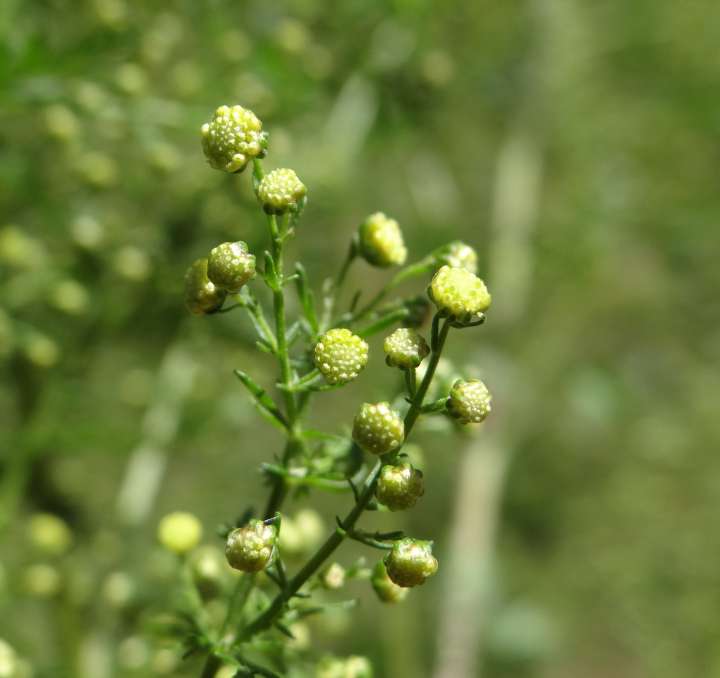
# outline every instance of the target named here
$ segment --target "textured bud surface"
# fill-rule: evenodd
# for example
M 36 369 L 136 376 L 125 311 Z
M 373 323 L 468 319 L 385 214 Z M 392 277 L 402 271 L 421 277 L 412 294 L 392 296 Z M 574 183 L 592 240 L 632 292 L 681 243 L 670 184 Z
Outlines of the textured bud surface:
M 478 379 L 465 381 L 460 379 L 456 381 L 450 391 L 447 407 L 449 413 L 463 424 L 483 422 L 491 410 L 491 395 L 484 383 Z
M 273 525 L 267 525 L 261 520 L 252 520 L 244 527 L 235 529 L 228 535 L 225 552 L 228 563 L 234 568 L 246 572 L 257 572 L 263 570 L 271 561 L 274 554 L 277 537 L 277 528 Z
M 214 168 L 233 173 L 242 171 L 250 160 L 256 157 L 262 157 L 266 143 L 266 134 L 262 132 L 262 123 L 253 112 L 238 105 L 230 107 L 225 105 L 216 109 L 213 119 L 208 123 L 204 124 L 201 129 L 203 150 L 210 165 Z
M 435 574 L 438 568 L 438 563 L 432 552 L 432 543 L 428 541 L 423 541 L 410 538 L 404 538 L 395 542 L 391 551 L 385 560 L 388 576 L 397 585 L 403 587 L 411 587 L 423 584 L 426 579 Z
M 368 362 L 368 344 L 362 339 L 344 327 L 328 330 L 320 339 L 314 349 L 314 362 L 329 384 L 343 384 L 355 379 Z
M 424 492 L 424 481 L 422 472 L 408 463 L 403 463 L 398 465 L 385 465 L 381 470 L 376 489 L 376 496 L 378 501 L 393 511 L 408 509 L 414 505 Z
M 166 549 L 179 554 L 187 553 L 197 546 L 202 536 L 202 526 L 200 522 L 193 514 L 186 512 L 173 512 L 163 517 L 158 526 L 158 540 Z
M 307 193 L 307 189 L 292 169 L 282 168 L 271 171 L 261 181 L 258 188 L 258 197 L 265 211 L 271 214 L 281 214 L 291 209 L 295 209 Z
M 386 355 L 386 362 L 389 366 L 404 369 L 416 368 L 429 353 L 430 350 L 424 338 L 413 329 L 409 328 L 399 328 L 390 335 L 384 340 L 384 351 Z
M 359 244 L 360 254 L 371 264 L 383 268 L 395 265 L 401 265 L 405 263 L 407 256 L 407 250 L 404 244 L 402 233 L 396 220 L 388 218 L 383 212 L 371 214 L 359 228 Z
M 471 317 L 488 309 L 491 302 L 491 297 L 483 281 L 473 274 L 462 268 L 454 268 L 446 265 L 439 269 L 433 278 L 429 290 L 429 295 L 440 311 L 460 319 Z
M 212 312 L 220 308 L 226 297 L 226 291 L 217 287 L 207 276 L 208 261 L 205 257 L 195 261 L 188 269 L 185 276 L 185 304 L 192 313 L 200 315 Z
M 256 257 L 249 252 L 247 244 L 241 241 L 236 242 L 225 242 L 212 249 L 208 257 L 207 274 L 210 281 L 218 287 L 231 292 L 236 292 L 251 279 L 255 276 L 256 268 Z
M 448 245 L 445 253 L 441 256 L 441 260 L 446 264 L 454 268 L 461 268 L 473 274 L 477 274 L 477 267 L 478 259 L 476 251 L 470 246 L 461 241 L 454 241 Z
M 404 435 L 404 423 L 398 412 L 392 409 L 387 401 L 374 404 L 364 403 L 354 420 L 352 435 L 354 441 L 364 450 L 372 454 L 381 455 L 391 451 L 403 443 Z
M 371 584 L 379 599 L 384 602 L 391 603 L 395 603 L 400 602 L 405 599 L 408 593 L 408 589 L 397 585 L 389 578 L 384 561 L 379 561 L 373 569 L 371 577 Z

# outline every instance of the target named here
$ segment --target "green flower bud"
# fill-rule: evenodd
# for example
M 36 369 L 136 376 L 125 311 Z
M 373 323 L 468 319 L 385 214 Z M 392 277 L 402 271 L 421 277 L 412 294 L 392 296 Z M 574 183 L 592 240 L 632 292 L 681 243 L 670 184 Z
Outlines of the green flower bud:
M 331 590 L 336 590 L 341 588 L 345 585 L 346 573 L 345 568 L 337 562 L 333 562 L 321 573 L 320 580 L 324 588 Z
M 484 383 L 476 379 L 466 381 L 459 378 L 451 388 L 447 403 L 447 411 L 462 424 L 479 423 L 485 420 L 491 410 L 491 395 Z
M 236 242 L 225 242 L 212 249 L 208 257 L 207 270 L 208 279 L 217 287 L 232 293 L 239 291 L 241 287 L 254 277 L 256 272 L 256 257 L 250 253 L 247 244 L 241 241 Z
M 391 551 L 384 560 L 389 578 L 397 585 L 403 587 L 412 587 L 423 584 L 427 578 L 435 574 L 438 568 L 438 563 L 432 552 L 432 542 L 408 538 L 404 538 L 395 542 Z
M 409 328 L 399 328 L 390 335 L 384 340 L 384 351 L 386 355 L 386 362 L 388 366 L 404 369 L 413 369 L 419 366 L 423 359 L 429 354 L 430 350 L 424 338 L 418 334 L 416 330 Z
M 370 264 L 378 267 L 385 268 L 396 265 L 403 265 L 407 257 L 407 250 L 404 244 L 402 233 L 396 220 L 388 218 L 384 213 L 378 212 L 369 216 L 359 228 L 358 237 L 359 253 Z
M 397 465 L 385 465 L 381 470 L 376 489 L 376 496 L 379 502 L 384 505 L 392 511 L 403 510 L 412 507 L 424 493 L 424 482 L 422 472 L 408 463 L 404 463 Z
M 167 549 L 178 554 L 185 554 L 197 546 L 202 536 L 202 526 L 197 517 L 188 512 L 173 512 L 163 517 L 159 523 L 157 534 L 159 542 Z
M 231 107 L 224 105 L 216 109 L 213 119 L 201 127 L 203 150 L 210 165 L 214 168 L 231 173 L 241 172 L 252 158 L 264 156 L 268 136 L 262 130 L 262 123 L 253 112 L 238 105 Z
M 192 314 L 202 315 L 218 310 L 222 305 L 228 293 L 210 281 L 207 274 L 208 268 L 208 259 L 202 258 L 197 260 L 190 266 L 185 275 L 185 304 Z
M 31 517 L 29 525 L 29 535 L 31 543 L 40 551 L 46 554 L 56 556 L 64 554 L 72 546 L 73 537 L 72 533 L 66 522 L 57 516 L 47 513 L 38 513 Z
M 447 246 L 439 258 L 440 262 L 454 268 L 461 268 L 475 275 L 477 271 L 478 257 L 476 252 L 472 247 L 461 241 L 454 241 Z
M 452 316 L 461 322 L 468 322 L 476 315 L 487 310 L 491 303 L 491 296 L 482 280 L 463 268 L 455 268 L 445 265 L 439 269 L 432 279 L 428 292 L 431 299 L 436 305 L 442 314 Z
M 314 362 L 329 384 L 343 384 L 351 381 L 356 378 L 368 362 L 368 344 L 362 339 L 345 328 L 336 328 L 328 331 L 321 336 L 314 349 Z
M 258 198 L 265 212 L 269 214 L 282 214 L 290 210 L 297 210 L 306 195 L 307 189 L 292 169 L 280 168 L 269 172 L 261 181 L 257 189 Z
M 228 563 L 235 569 L 247 572 L 257 572 L 262 570 L 270 564 L 275 553 L 277 538 L 277 528 L 273 525 L 265 524 L 262 520 L 254 519 L 245 526 L 234 530 L 228 535 L 225 552 Z
M 383 455 L 395 449 L 401 445 L 404 439 L 404 423 L 399 413 L 392 409 L 387 401 L 374 404 L 364 403 L 354 420 L 352 435 L 353 440 L 364 450 L 372 454 Z
M 372 587 L 380 600 L 387 603 L 395 603 L 403 601 L 409 592 L 408 589 L 397 585 L 389 578 L 385 564 L 381 559 L 374 567 L 370 579 Z

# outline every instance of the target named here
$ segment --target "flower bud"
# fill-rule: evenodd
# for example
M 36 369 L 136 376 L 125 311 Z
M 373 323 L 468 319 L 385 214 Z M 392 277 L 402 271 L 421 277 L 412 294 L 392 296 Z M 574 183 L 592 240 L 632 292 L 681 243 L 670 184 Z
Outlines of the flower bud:
M 368 344 L 362 339 L 345 328 L 336 328 L 328 331 L 321 336 L 314 349 L 314 362 L 329 384 L 344 384 L 356 378 L 368 362 Z
M 435 574 L 438 568 L 438 563 L 432 552 L 432 542 L 408 538 L 404 538 L 395 542 L 391 551 L 384 560 L 389 578 L 397 585 L 403 587 L 412 587 L 423 584 L 427 578 Z
M 408 463 L 404 463 L 397 465 L 385 465 L 381 470 L 376 489 L 376 496 L 379 502 L 384 505 L 392 511 L 403 510 L 412 507 L 424 493 L 424 482 L 422 472 Z
M 277 539 L 277 528 L 273 525 L 265 524 L 262 520 L 254 519 L 245 526 L 234 530 L 228 535 L 225 552 L 228 563 L 235 569 L 247 572 L 257 572 L 262 570 L 270 564 L 274 556 Z
M 210 165 L 214 168 L 231 173 L 241 172 L 252 158 L 264 156 L 268 136 L 262 130 L 262 123 L 253 112 L 238 105 L 231 107 L 224 105 L 216 109 L 213 119 L 201 127 L 203 150 Z
M 461 268 L 475 275 L 477 272 L 478 257 L 476 252 L 472 247 L 461 241 L 454 241 L 447 245 L 440 256 L 438 257 L 440 262 L 454 268 Z
M 239 291 L 241 287 L 254 277 L 256 272 L 256 257 L 250 253 L 247 244 L 241 241 L 236 242 L 225 242 L 212 249 L 208 257 L 207 270 L 208 279 L 217 287 L 232 293 Z
M 384 351 L 386 355 L 386 362 L 388 366 L 403 369 L 413 369 L 419 366 L 423 359 L 429 354 L 430 350 L 425 340 L 416 330 L 409 328 L 399 328 L 390 335 L 384 340 Z
M 463 424 L 483 422 L 491 410 L 491 395 L 484 383 L 476 379 L 466 381 L 458 378 L 451 388 L 446 407 L 449 413 Z
M 467 322 L 474 316 L 487 310 L 491 303 L 491 296 L 482 280 L 463 268 L 455 268 L 445 265 L 439 269 L 432 279 L 428 292 L 429 296 L 442 314 L 452 316 L 461 322 Z
M 346 573 L 345 568 L 337 562 L 333 562 L 321 573 L 320 580 L 324 588 L 331 590 L 336 590 L 341 588 L 345 585 Z
M 269 172 L 261 181 L 257 189 L 258 198 L 265 212 L 269 214 L 282 214 L 290 210 L 297 210 L 306 195 L 307 189 L 292 169 L 280 168 Z
M 372 587 L 380 600 L 387 603 L 395 603 L 403 601 L 409 592 L 408 589 L 397 585 L 389 578 L 385 564 L 381 559 L 374 567 L 370 579 Z
M 372 454 L 383 455 L 395 449 L 401 445 L 404 439 L 404 423 L 399 413 L 392 409 L 387 401 L 374 404 L 364 403 L 354 420 L 352 435 L 353 440 L 364 450 Z
M 388 218 L 384 213 L 378 212 L 369 216 L 359 228 L 358 237 L 359 253 L 370 264 L 378 267 L 385 268 L 396 265 L 403 265 L 407 257 L 407 250 L 404 244 L 402 233 L 396 220 Z
M 190 266 L 185 275 L 185 304 L 192 314 L 202 315 L 218 310 L 222 305 L 228 293 L 210 281 L 207 274 L 208 266 L 208 259 L 202 258 L 197 260 Z
M 66 522 L 57 516 L 49 513 L 37 513 L 31 517 L 29 525 L 29 535 L 31 543 L 40 551 L 46 554 L 56 556 L 64 554 L 72 546 L 73 537 L 72 533 Z
M 202 536 L 202 526 L 197 517 L 188 512 L 173 512 L 163 517 L 159 523 L 157 537 L 162 546 L 171 551 L 178 554 L 185 554 L 197 546 Z

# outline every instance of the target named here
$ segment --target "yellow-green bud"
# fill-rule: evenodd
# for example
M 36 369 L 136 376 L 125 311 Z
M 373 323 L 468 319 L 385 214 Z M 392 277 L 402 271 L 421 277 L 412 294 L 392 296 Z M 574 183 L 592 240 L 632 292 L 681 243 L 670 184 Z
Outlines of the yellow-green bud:
M 228 293 L 210 281 L 207 274 L 208 268 L 208 259 L 202 258 L 197 260 L 190 266 L 185 275 L 185 303 L 187 307 L 193 314 L 202 315 L 218 310 L 222 305 Z
M 384 340 L 384 351 L 386 355 L 386 362 L 388 366 L 404 369 L 413 369 L 419 366 L 423 359 L 429 354 L 430 350 L 424 338 L 415 330 L 411 328 L 398 328 Z
M 389 218 L 383 212 L 378 212 L 369 216 L 359 228 L 358 237 L 359 253 L 369 263 L 375 266 L 383 268 L 404 264 L 407 257 L 407 251 L 400 228 L 397 221 Z
M 401 445 L 404 439 L 404 423 L 399 413 L 392 409 L 387 401 L 374 404 L 364 403 L 354 420 L 352 435 L 353 440 L 364 450 L 372 454 L 383 455 L 395 449 Z
M 424 493 L 424 482 L 422 472 L 406 462 L 398 465 L 385 465 L 381 470 L 376 489 L 376 496 L 379 502 L 384 505 L 392 511 L 404 510 L 414 506 L 417 501 Z
M 236 242 L 225 242 L 212 249 L 208 257 L 207 272 L 208 279 L 216 286 L 232 293 L 239 291 L 241 287 L 254 277 L 256 272 L 256 257 L 250 253 L 247 244 L 241 240 Z
M 266 524 L 261 520 L 253 519 L 245 526 L 234 530 L 228 535 L 225 552 L 228 563 L 235 569 L 247 572 L 257 572 L 262 570 L 270 564 L 275 553 L 277 538 L 277 530 L 275 526 Z
M 380 600 L 387 603 L 395 603 L 403 601 L 409 592 L 408 589 L 397 585 L 388 576 L 385 564 L 381 559 L 374 567 L 371 576 L 371 584 L 375 592 Z
M 165 515 L 159 523 L 157 534 L 159 542 L 167 549 L 178 554 L 185 554 L 197 546 L 202 536 L 202 526 L 197 517 L 190 513 L 178 511 Z
M 265 212 L 269 214 L 282 214 L 290 210 L 296 210 L 304 199 L 307 193 L 307 189 L 292 169 L 280 168 L 272 171 L 263 177 L 258 187 L 258 198 Z
M 331 590 L 336 590 L 341 588 L 344 586 L 346 577 L 346 571 L 344 567 L 337 562 L 333 562 L 321 573 L 320 580 L 324 588 Z
M 428 292 L 431 299 L 436 305 L 442 314 L 452 316 L 461 322 L 467 322 L 474 316 L 487 310 L 491 303 L 491 296 L 482 280 L 463 268 L 455 268 L 445 265 L 439 269 L 432 279 Z
M 410 538 L 404 538 L 395 542 L 392 549 L 385 560 L 388 576 L 397 585 L 403 587 L 412 587 L 423 584 L 427 578 L 435 574 L 438 568 L 438 563 L 432 552 L 432 542 L 418 540 Z
M 263 156 L 267 143 L 267 135 L 262 130 L 262 123 L 253 112 L 238 105 L 230 107 L 225 105 L 216 109 L 213 119 L 201 127 L 203 150 L 210 165 L 214 168 L 232 173 L 240 172 L 245 168 L 248 162 L 254 158 Z
M 439 258 L 441 262 L 455 268 L 462 268 L 473 274 L 477 274 L 478 257 L 476 252 L 472 247 L 461 241 L 454 241 L 447 246 Z
M 447 411 L 462 424 L 479 423 L 485 420 L 491 410 L 491 395 L 484 383 L 480 380 L 475 379 L 466 381 L 459 378 L 452 386 L 447 403 Z
M 362 339 L 345 328 L 334 328 L 322 335 L 314 348 L 314 362 L 329 384 L 344 384 L 356 378 L 368 362 L 368 344 Z
M 46 554 L 56 556 L 64 554 L 72 546 L 73 537 L 72 533 L 65 521 L 55 515 L 47 513 L 38 513 L 31 517 L 29 525 L 29 534 L 31 543 L 40 551 Z

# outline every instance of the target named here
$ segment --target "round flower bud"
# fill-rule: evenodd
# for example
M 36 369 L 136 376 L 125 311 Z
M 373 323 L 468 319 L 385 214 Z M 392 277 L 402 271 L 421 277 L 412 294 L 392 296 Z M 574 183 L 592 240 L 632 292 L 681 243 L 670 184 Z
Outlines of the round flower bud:
M 403 265 L 407 257 L 407 250 L 404 244 L 402 233 L 396 220 L 388 218 L 384 213 L 378 212 L 369 216 L 359 228 L 358 237 L 359 253 L 370 264 L 378 267 L 385 268 L 396 265 Z
M 343 384 L 351 381 L 356 378 L 368 362 L 368 344 L 362 339 L 345 328 L 336 328 L 328 331 L 322 335 L 314 348 L 314 362 L 329 384 Z
M 477 267 L 478 259 L 476 251 L 470 246 L 461 241 L 454 241 L 447 246 L 439 258 L 441 262 L 454 268 L 461 268 L 473 274 L 477 274 Z
M 247 572 L 257 572 L 262 570 L 270 564 L 274 555 L 277 539 L 277 530 L 275 526 L 266 524 L 261 520 L 253 519 L 245 526 L 234 530 L 228 535 L 225 552 L 228 563 L 235 569 Z
M 399 413 L 392 409 L 387 401 L 374 404 L 364 403 L 354 420 L 352 435 L 353 440 L 364 450 L 372 454 L 381 455 L 388 453 L 401 445 L 404 439 L 404 423 Z
M 203 151 L 210 165 L 214 168 L 231 173 L 241 172 L 252 158 L 264 156 L 268 136 L 262 130 L 262 123 L 253 112 L 238 105 L 230 107 L 225 105 L 216 109 L 213 119 L 201 127 Z
M 47 513 L 38 513 L 31 517 L 29 525 L 29 536 L 32 543 L 38 550 L 49 555 L 59 556 L 66 552 L 72 544 L 73 538 L 72 532 L 65 521 L 55 515 Z
M 218 287 L 207 276 L 208 261 L 205 257 L 195 261 L 188 269 L 185 276 L 185 303 L 188 309 L 194 314 L 200 315 L 210 313 L 217 310 L 222 306 L 227 294 L 225 290 Z
M 173 512 L 163 517 L 159 523 L 157 534 L 159 542 L 167 549 L 178 554 L 183 554 L 189 552 L 197 546 L 202 536 L 202 526 L 197 517 L 188 512 Z
M 491 395 L 484 383 L 476 379 L 466 381 L 458 378 L 451 388 L 446 407 L 449 413 L 461 423 L 465 424 L 472 423 L 479 423 L 485 420 L 491 410 Z
M 423 584 L 426 579 L 435 574 L 438 568 L 438 563 L 432 552 L 432 542 L 408 538 L 404 538 L 394 542 L 392 550 L 384 560 L 389 578 L 397 585 L 403 587 L 411 587 Z
M 404 463 L 397 465 L 385 465 L 381 470 L 376 489 L 376 496 L 379 502 L 384 505 L 392 511 L 403 510 L 412 507 L 424 493 L 424 482 L 422 472 L 408 463 Z
M 445 265 L 439 269 L 432 279 L 428 292 L 431 299 L 436 305 L 441 313 L 452 316 L 461 321 L 468 321 L 474 316 L 487 310 L 491 303 L 491 296 L 482 280 L 463 268 L 455 268 Z
M 256 257 L 249 252 L 247 244 L 241 241 L 236 242 L 225 242 L 212 249 L 208 257 L 207 270 L 208 279 L 217 287 L 232 293 L 239 291 L 241 287 L 254 277 L 256 272 Z
M 403 601 L 409 592 L 408 589 L 397 585 L 389 578 L 384 561 L 379 561 L 373 569 L 370 581 L 375 592 L 380 600 L 387 603 L 395 603 Z
M 341 588 L 345 585 L 346 573 L 345 568 L 337 562 L 333 562 L 321 573 L 320 580 L 324 588 L 331 590 L 336 590 Z
M 292 169 L 280 168 L 269 172 L 261 181 L 258 187 L 258 198 L 265 212 L 269 214 L 282 214 L 288 211 L 297 209 L 301 202 L 306 197 L 307 189 Z
M 390 335 L 384 340 L 384 351 L 386 355 L 386 362 L 388 366 L 404 369 L 413 369 L 419 366 L 423 359 L 429 354 L 430 350 L 424 338 L 413 329 L 409 328 L 399 328 Z

